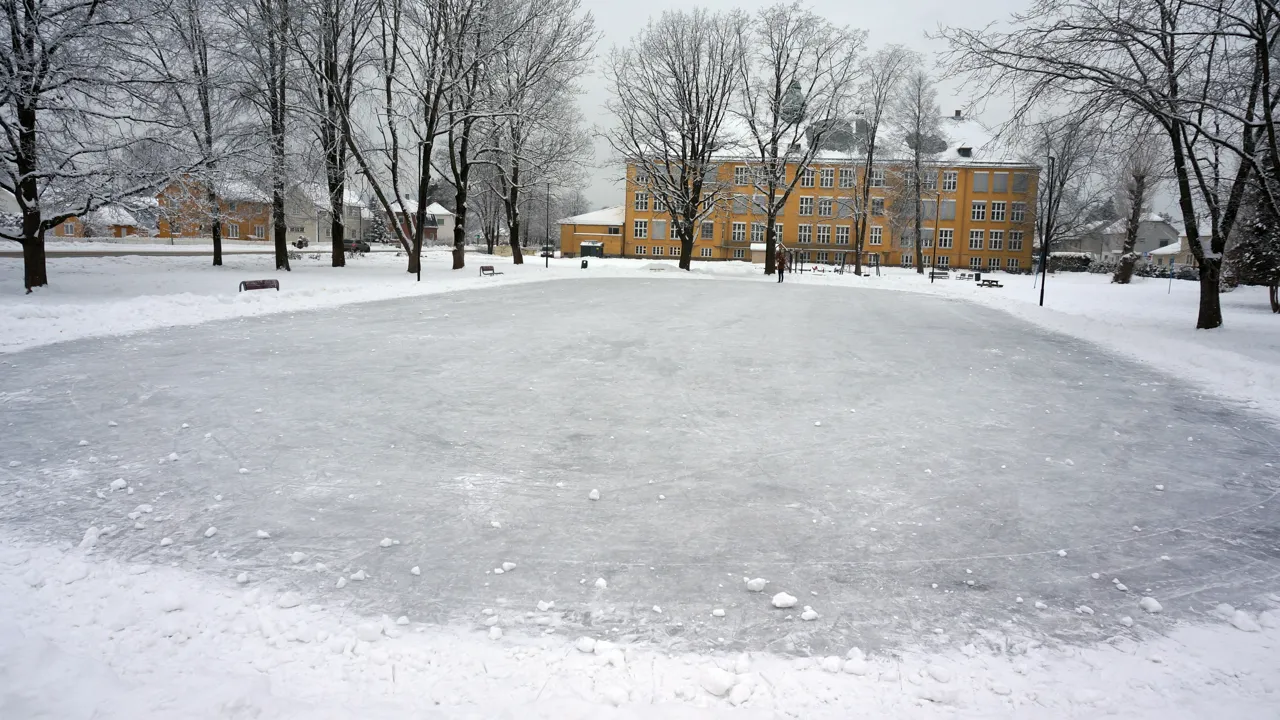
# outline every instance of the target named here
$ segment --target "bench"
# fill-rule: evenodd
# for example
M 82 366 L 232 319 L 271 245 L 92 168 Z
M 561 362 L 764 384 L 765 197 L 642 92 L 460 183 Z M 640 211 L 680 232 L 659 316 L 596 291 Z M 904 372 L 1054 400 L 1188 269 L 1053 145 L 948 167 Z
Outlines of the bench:
M 494 266 L 488 265 L 484 265 L 479 268 L 480 276 L 491 276 L 500 274 L 504 274 L 502 272 L 496 271 Z
M 939 279 L 949 279 L 950 276 L 949 272 L 945 271 L 934 270 L 930 272 L 930 280 Z
M 992 279 L 979 280 L 978 285 L 981 287 L 997 288 L 1001 288 L 1004 286 L 996 280 Z
M 239 292 L 250 290 L 275 289 L 279 291 L 280 287 L 277 279 L 265 279 L 263 280 L 257 280 L 243 281 L 239 283 Z

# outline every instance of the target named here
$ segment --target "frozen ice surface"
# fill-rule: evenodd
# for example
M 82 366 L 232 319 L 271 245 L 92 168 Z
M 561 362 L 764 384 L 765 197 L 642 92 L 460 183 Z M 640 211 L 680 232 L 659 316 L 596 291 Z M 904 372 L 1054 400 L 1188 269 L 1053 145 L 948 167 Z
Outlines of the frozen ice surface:
M 34 348 L 20 353 L 23 371 L 0 373 L 0 398 L 21 392 L 25 402 L 0 404 L 0 426 L 22 426 L 23 432 L 0 434 L 0 457 L 50 474 L 18 473 L 0 495 L 0 523 L 33 539 L 78 541 L 87 526 L 130 528 L 138 498 L 156 506 L 144 529 L 102 534 L 95 554 L 198 570 L 226 579 L 248 572 L 254 587 L 284 581 L 309 604 L 335 592 L 353 613 L 472 624 L 481 607 L 531 607 L 552 596 L 570 626 L 584 615 L 642 639 L 710 648 L 730 623 L 708 615 L 709 607 L 733 608 L 734 642 L 747 649 L 801 647 L 817 656 L 916 640 L 919 628 L 945 627 L 952 638 L 997 623 L 1076 639 L 1087 633 L 1073 609 L 1085 601 L 1102 618 L 1135 613 L 1135 597 L 1099 587 L 1087 574 L 1119 571 L 1133 593 L 1176 599 L 1164 612 L 1178 618 L 1203 600 L 1244 606 L 1259 592 L 1276 592 L 1266 558 L 1280 520 L 1271 459 L 1280 431 L 1233 404 L 1208 398 L 1154 369 L 978 306 L 922 295 L 744 282 L 614 279 L 550 282 L 227 321 Z M 856 613 L 859 623 L 796 623 L 736 583 L 746 573 L 771 579 L 770 587 L 820 591 L 824 618 Z M 522 571 L 495 578 L 484 571 L 518 549 Z M 1038 613 L 1010 601 L 1020 591 L 1055 610 Z M 139 493 L 93 495 L 121 476 Z M 299 548 L 331 573 L 283 561 Z M 432 582 L 404 577 L 410 561 Z M 384 536 L 401 540 L 397 551 L 377 547 Z M 218 440 L 179 430 L 185 420 Z M 1141 383 L 1159 379 L 1161 392 L 1141 392 Z M 609 502 L 580 502 L 594 488 Z M 608 577 L 606 594 L 592 588 L 595 577 Z M 255 539 L 258 528 L 271 528 L 272 542 Z M 172 452 L 182 461 L 155 465 Z

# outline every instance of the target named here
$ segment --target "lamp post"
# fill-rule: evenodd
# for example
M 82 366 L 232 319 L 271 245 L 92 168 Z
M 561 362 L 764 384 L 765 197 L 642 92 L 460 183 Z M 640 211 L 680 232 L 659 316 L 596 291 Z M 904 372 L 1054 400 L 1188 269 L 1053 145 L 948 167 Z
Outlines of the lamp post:
M 544 259 L 545 263 L 544 267 L 549 269 L 549 261 L 551 253 L 550 232 L 549 214 L 550 210 L 550 183 L 546 182 L 545 220 Z
M 939 188 L 935 190 L 935 219 L 934 236 L 932 242 L 932 256 L 930 262 L 930 279 L 931 285 L 935 280 L 937 251 L 939 243 L 940 198 L 941 189 Z M 935 174 L 935 183 L 937 179 Z
M 1049 186 L 1046 199 L 1046 212 L 1041 234 L 1041 280 L 1039 306 L 1043 307 L 1044 303 L 1045 287 L 1047 280 L 1048 247 L 1050 230 L 1053 219 L 1053 202 L 1052 198 L 1054 185 L 1054 177 L 1055 159 L 1053 155 L 1048 155 L 1048 174 Z

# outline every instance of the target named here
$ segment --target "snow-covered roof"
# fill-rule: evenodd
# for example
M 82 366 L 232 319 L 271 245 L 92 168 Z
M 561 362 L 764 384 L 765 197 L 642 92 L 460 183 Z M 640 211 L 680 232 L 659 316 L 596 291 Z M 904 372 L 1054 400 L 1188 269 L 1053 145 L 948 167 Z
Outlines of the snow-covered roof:
M 137 219 L 130 213 L 122 207 L 115 205 L 106 205 L 91 213 L 90 219 L 93 224 L 105 226 L 139 226 Z
M 1126 231 L 1127 220 L 1121 219 L 1112 222 L 1099 232 L 1104 235 L 1113 235 L 1124 234 Z M 1139 222 L 1154 223 L 1161 223 L 1172 224 L 1158 213 L 1149 213 L 1142 216 Z
M 327 187 L 320 183 L 300 183 L 299 189 L 316 207 L 326 211 L 329 207 L 329 193 Z M 344 194 L 343 201 L 345 206 L 364 208 L 366 204 L 362 198 L 350 186 L 344 186 Z
M 594 225 L 621 226 L 625 221 L 625 206 L 615 206 L 559 220 L 560 225 Z
M 1173 244 L 1150 251 L 1150 255 L 1164 256 L 1171 255 L 1175 255 L 1181 252 L 1181 243 Z
M 449 216 L 453 216 L 454 214 L 446 208 L 437 202 L 433 202 L 426 207 L 426 214 L 439 218 Z
M 271 203 L 271 198 L 269 194 L 247 181 L 235 180 L 225 180 L 217 183 L 217 192 L 220 198 L 225 200 L 251 202 L 267 204 Z

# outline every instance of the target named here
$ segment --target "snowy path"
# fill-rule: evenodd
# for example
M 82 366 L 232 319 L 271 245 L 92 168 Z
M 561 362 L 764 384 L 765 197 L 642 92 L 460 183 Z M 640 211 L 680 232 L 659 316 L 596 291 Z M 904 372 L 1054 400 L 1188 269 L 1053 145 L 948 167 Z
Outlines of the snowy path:
M 0 421 L 24 428 L 0 438 L 0 523 L 30 539 L 77 540 L 97 526 L 99 551 L 130 562 L 177 563 L 231 580 L 242 573 L 333 607 L 480 629 L 493 616 L 510 632 L 599 633 L 681 650 L 766 650 L 803 655 L 971 642 L 994 633 L 1030 638 L 1103 639 L 1132 615 L 1140 635 L 1161 626 L 1138 609 L 1139 597 L 1154 595 L 1172 618 L 1198 619 L 1224 601 L 1248 608 L 1277 587 L 1276 431 L 1215 400 L 1193 397 L 1145 368 L 995 312 L 921 296 L 801 286 L 618 279 L 529 285 L 173 329 L 115 339 L 81 341 L 9 356 L 0 383 Z M 768 598 L 784 591 L 800 599 L 794 610 L 775 610 Z M 765 593 L 746 592 L 743 577 L 768 579 Z M 811 623 L 799 619 L 806 604 L 819 614 Z M 554 611 L 532 612 L 539 601 L 555 602 Z

